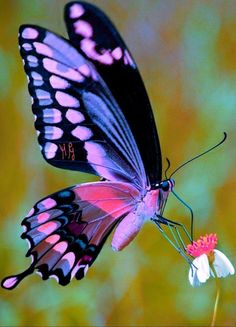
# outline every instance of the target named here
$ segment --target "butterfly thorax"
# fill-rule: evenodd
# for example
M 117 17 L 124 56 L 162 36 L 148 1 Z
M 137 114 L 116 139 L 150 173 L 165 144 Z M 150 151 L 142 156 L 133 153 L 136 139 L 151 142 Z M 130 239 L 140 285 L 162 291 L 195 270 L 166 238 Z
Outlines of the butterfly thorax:
M 141 220 L 142 218 L 143 222 L 153 217 L 158 209 L 158 200 L 160 192 L 160 190 L 156 189 L 158 190 L 152 190 L 148 191 L 138 205 L 136 210 L 136 214 Z
M 142 217 L 144 221 L 153 218 L 156 214 L 160 214 L 161 210 L 167 199 L 169 194 L 172 190 L 175 184 L 173 179 L 168 179 L 154 185 L 151 188 L 145 195 L 140 203 L 137 208 L 136 213 L 138 216 Z

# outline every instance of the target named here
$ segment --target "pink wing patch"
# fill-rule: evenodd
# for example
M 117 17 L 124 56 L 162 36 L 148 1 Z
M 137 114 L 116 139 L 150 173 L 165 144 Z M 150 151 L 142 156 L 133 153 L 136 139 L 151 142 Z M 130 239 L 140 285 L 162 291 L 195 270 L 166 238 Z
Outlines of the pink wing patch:
M 121 47 L 116 44 L 111 44 L 110 47 L 106 47 L 101 41 L 101 45 L 98 41 L 99 36 L 104 39 L 111 40 L 114 36 L 110 32 L 108 28 L 105 29 L 101 27 L 102 16 L 102 12 L 97 12 L 92 9 L 92 16 L 90 10 L 90 5 L 81 3 L 82 4 L 68 4 L 66 10 L 66 18 L 67 24 L 70 28 L 69 34 L 73 35 L 80 47 L 83 53 L 91 60 L 101 64 L 109 66 L 113 64 L 117 61 L 121 61 L 125 65 L 129 65 L 133 67 L 136 67 L 135 63 L 132 58 L 127 49 Z
M 74 187 L 63 190 L 50 196 L 36 203 L 22 223 L 25 229 L 21 237 L 29 241 L 29 249 L 26 256 L 32 256 L 32 263 L 28 269 L 20 274 L 5 278 L 2 282 L 2 286 L 7 289 L 12 289 L 16 287 L 23 278 L 32 273 L 36 268 L 44 280 L 54 276 L 60 285 L 67 285 L 74 276 L 77 280 L 83 278 L 89 268 L 95 260 L 103 245 L 107 237 L 119 220 L 135 209 L 140 198 L 140 194 L 138 190 L 130 184 L 126 183 L 97 182 L 78 185 Z
M 84 11 L 83 6 L 80 4 L 74 3 L 70 8 L 70 16 L 72 19 L 77 18 L 79 18 L 82 14 L 83 16 Z

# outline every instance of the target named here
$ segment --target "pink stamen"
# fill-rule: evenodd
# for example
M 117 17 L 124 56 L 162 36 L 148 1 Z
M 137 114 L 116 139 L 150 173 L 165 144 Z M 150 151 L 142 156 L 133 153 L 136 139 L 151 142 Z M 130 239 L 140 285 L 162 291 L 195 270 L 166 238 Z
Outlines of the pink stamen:
M 215 248 L 215 247 L 217 244 L 217 235 L 212 233 L 210 234 L 206 234 L 205 236 L 201 236 L 198 240 L 193 242 L 192 244 L 187 245 L 187 253 L 194 257 L 198 257 L 203 254 L 209 255 Z

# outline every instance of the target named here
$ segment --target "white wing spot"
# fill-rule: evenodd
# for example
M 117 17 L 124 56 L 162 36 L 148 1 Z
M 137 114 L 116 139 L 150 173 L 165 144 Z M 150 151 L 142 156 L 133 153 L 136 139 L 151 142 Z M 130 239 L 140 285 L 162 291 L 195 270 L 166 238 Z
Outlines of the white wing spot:
M 33 207 L 28 213 L 26 216 L 27 217 L 28 217 L 32 216 L 35 210 L 34 209 Z
M 38 65 L 38 61 L 37 57 L 30 55 L 26 57 L 28 58 L 27 59 L 30 67 L 37 67 Z
M 50 198 L 47 198 L 37 204 L 37 208 L 40 210 L 47 209 L 47 210 L 53 208 L 57 204 L 55 200 L 49 197 Z M 50 144 L 52 144 L 51 142 Z M 47 143 L 46 144 L 47 146 Z
M 82 20 L 79 20 L 74 23 L 75 33 L 76 31 L 76 33 L 81 35 L 86 38 L 91 38 L 93 35 L 93 30 L 91 25 L 87 22 Z
M 56 99 L 61 106 L 66 107 L 78 108 L 80 105 L 80 104 L 79 100 L 72 96 L 60 91 L 57 91 L 55 96 L 56 98 Z
M 61 112 L 57 109 L 51 108 L 47 108 L 43 110 L 43 121 L 46 123 L 50 123 L 50 124 L 54 123 L 58 123 L 62 121 L 62 116 Z
M 53 88 L 62 89 L 66 89 L 69 85 L 69 84 L 66 80 L 54 75 L 52 75 L 49 79 L 50 83 Z
M 59 283 L 59 279 L 57 275 L 50 275 L 49 278 L 54 279 L 58 282 L 56 283 Z
M 24 50 L 28 51 L 32 50 L 32 45 L 28 43 L 24 43 L 22 46 L 23 49 L 24 47 Z
M 22 37 L 26 39 L 35 39 L 37 38 L 39 34 L 37 30 L 33 28 L 27 27 L 29 28 L 25 28 L 22 33 Z
M 122 55 L 122 49 L 119 47 L 115 48 L 112 52 L 112 55 L 114 59 L 118 60 L 121 59 Z
M 72 109 L 69 109 L 66 113 L 66 117 L 68 120 L 69 121 L 74 124 L 79 123 L 85 120 L 85 119 L 84 115 L 80 112 Z
M 44 150 L 45 157 L 48 159 L 51 159 L 55 157 L 58 147 L 56 144 L 49 142 L 48 141 L 45 145 Z
M 34 71 L 31 73 L 31 75 L 34 81 L 33 82 L 34 86 L 42 86 L 44 82 L 43 81 L 43 77 L 38 73 Z
M 88 128 L 84 126 L 78 126 L 71 132 L 73 136 L 74 136 L 82 141 L 84 141 L 90 139 L 93 135 L 92 131 Z
M 85 11 L 83 7 L 81 6 L 83 5 L 77 4 L 76 3 L 74 4 L 70 7 L 70 18 L 74 19 L 77 18 L 78 18 L 83 15 Z
M 51 140 L 55 140 L 61 138 L 63 134 L 63 130 L 60 128 L 53 126 L 45 126 L 45 138 Z
M 53 102 L 51 98 L 50 93 L 42 89 L 36 89 L 36 95 L 39 101 L 39 105 L 45 106 L 43 105 L 49 105 L 53 103 L 51 102 Z

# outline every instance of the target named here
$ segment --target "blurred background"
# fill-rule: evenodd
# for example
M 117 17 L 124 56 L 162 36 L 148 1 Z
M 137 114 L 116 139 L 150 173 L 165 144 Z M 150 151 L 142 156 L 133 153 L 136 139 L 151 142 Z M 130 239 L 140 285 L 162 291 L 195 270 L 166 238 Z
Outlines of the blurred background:
M 218 249 L 222 250 L 236 267 L 235 208 L 236 182 L 235 167 L 236 155 L 236 4 L 234 0 L 205 1 L 185 0 L 116 0 L 112 1 L 96 0 L 92 2 L 104 10 L 117 26 L 138 64 L 151 100 L 157 124 L 164 158 L 170 158 L 172 170 L 183 162 L 220 141 L 225 130 L 228 134 L 228 140 L 215 151 L 190 164 L 175 175 L 176 191 L 194 209 L 196 238 L 205 233 L 217 232 L 219 240 Z M 36 273 L 25 280 L 18 288 L 10 292 L 0 289 L 0 326 L 195 326 L 205 326 L 210 324 L 216 291 L 214 279 L 196 290 L 190 286 L 187 278 L 189 266 L 164 238 L 153 224 L 147 223 L 133 243 L 121 253 L 114 253 L 110 246 L 110 238 L 85 279 L 79 282 L 75 280 L 64 289 L 51 279 L 43 283 Z M 20 239 L 22 219 L 36 201 L 62 188 L 82 182 L 95 180 L 93 176 L 61 170 L 49 166 L 42 158 L 37 144 L 26 80 L 18 50 L 17 36 L 19 25 L 25 23 L 38 24 L 66 36 L 63 16 L 64 0 L 37 1 L 19 0 L 0 1 L 1 40 L 0 45 L 0 134 L 1 138 L 0 201 L 0 278 L 19 272 L 29 265 L 29 259 L 25 258 L 27 243 Z M 236 326 L 236 282 L 234 276 L 221 281 L 222 289 L 217 320 L 218 326 Z M 170 195 L 165 214 L 170 219 L 179 221 L 189 226 L 189 212 Z

